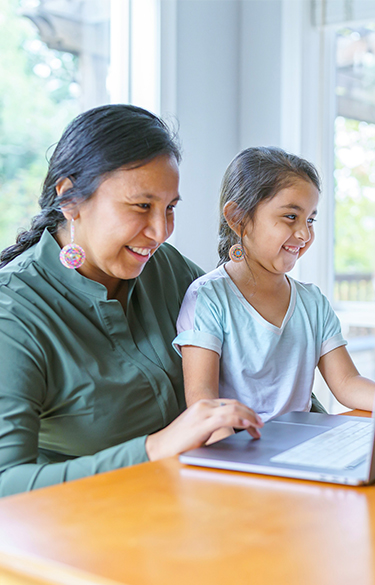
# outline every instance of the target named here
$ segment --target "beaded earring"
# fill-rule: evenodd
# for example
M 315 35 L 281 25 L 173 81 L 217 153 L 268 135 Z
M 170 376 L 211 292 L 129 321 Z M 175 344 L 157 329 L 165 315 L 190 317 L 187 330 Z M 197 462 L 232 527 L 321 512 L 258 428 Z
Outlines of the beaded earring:
M 245 255 L 243 247 L 239 244 L 235 244 L 230 248 L 229 253 L 229 258 L 234 262 L 240 262 L 244 259 Z
M 85 261 L 85 253 L 82 247 L 77 244 L 74 244 L 74 219 L 72 219 L 70 229 L 71 238 L 71 242 L 63 247 L 60 252 L 59 258 L 62 264 L 67 268 L 72 269 L 76 269 L 81 267 Z

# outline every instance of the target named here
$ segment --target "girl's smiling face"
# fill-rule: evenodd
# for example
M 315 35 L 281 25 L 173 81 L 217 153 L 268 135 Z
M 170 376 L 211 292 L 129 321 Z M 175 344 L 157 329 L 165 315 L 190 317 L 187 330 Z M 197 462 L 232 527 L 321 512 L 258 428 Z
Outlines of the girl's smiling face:
M 254 219 L 249 221 L 245 227 L 243 234 L 243 244 L 245 249 L 247 260 L 252 270 L 262 268 L 273 274 L 284 274 L 292 270 L 296 262 L 309 248 L 314 240 L 314 223 L 317 212 L 317 207 L 319 199 L 319 191 L 312 182 L 297 178 L 290 186 L 282 189 L 271 199 L 260 203 L 256 210 Z
M 85 250 L 86 260 L 79 270 L 81 274 L 106 286 L 109 292 L 113 291 L 122 279 L 127 280 L 139 276 L 148 260 L 155 251 L 171 234 L 174 228 L 174 209 L 179 199 L 179 174 L 176 158 L 167 156 L 158 156 L 140 167 L 128 169 L 119 169 L 109 174 L 90 198 L 74 207 L 67 207 L 62 211 L 67 219 L 75 218 L 75 242 Z M 64 232 L 58 235 L 59 245 L 67 243 L 68 225 Z M 65 187 L 62 182 L 60 189 Z

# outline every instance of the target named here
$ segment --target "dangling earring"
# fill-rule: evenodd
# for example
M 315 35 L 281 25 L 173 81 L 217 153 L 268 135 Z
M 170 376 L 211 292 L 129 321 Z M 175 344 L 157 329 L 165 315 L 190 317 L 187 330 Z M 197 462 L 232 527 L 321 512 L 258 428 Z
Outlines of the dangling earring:
M 81 267 L 85 261 L 85 253 L 82 247 L 74 243 L 74 219 L 72 219 L 70 228 L 71 234 L 71 242 L 63 247 L 60 252 L 59 258 L 62 264 L 66 267 L 70 269 L 76 269 Z
M 243 247 L 239 244 L 235 244 L 230 248 L 229 253 L 229 258 L 234 262 L 240 262 L 244 259 L 245 255 Z

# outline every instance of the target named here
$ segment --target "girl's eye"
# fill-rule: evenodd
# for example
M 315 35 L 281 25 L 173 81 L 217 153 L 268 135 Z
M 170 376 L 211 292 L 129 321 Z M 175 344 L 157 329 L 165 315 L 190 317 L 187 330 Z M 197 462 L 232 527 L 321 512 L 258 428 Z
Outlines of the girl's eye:
M 295 220 L 297 216 L 294 214 L 291 214 L 284 216 L 288 219 Z
M 308 221 L 308 222 L 311 226 L 316 220 L 315 218 L 309 218 Z

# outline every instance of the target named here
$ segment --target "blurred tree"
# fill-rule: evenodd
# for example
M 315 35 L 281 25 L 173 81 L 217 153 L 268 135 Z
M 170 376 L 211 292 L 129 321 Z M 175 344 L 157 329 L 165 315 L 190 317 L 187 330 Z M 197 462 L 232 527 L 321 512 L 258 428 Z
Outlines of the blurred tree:
M 18 231 L 29 226 L 31 217 L 38 210 L 37 202 L 47 167 L 47 151 L 59 138 L 64 127 L 79 112 L 77 75 L 78 67 L 77 58 L 71 54 L 50 50 L 38 37 L 37 31 L 33 24 L 18 13 L 22 4 L 22 0 L 0 0 L 0 249 L 12 244 Z
M 335 138 L 335 181 L 336 185 L 335 192 L 335 273 L 366 273 L 375 274 L 375 124 L 368 123 L 361 121 L 338 117 L 336 121 Z

